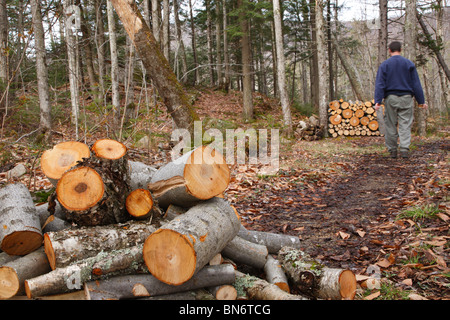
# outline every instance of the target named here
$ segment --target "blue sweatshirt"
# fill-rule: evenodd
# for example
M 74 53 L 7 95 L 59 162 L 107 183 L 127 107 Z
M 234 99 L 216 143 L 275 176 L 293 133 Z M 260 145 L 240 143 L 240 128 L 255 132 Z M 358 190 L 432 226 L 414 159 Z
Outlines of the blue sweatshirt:
M 375 98 L 374 96 L 375 103 L 381 103 L 384 98 L 391 94 L 399 96 L 406 95 L 410 95 L 414 96 L 418 104 L 425 104 L 424 94 L 416 68 L 413 62 L 400 55 L 395 55 L 381 63 L 376 77 L 375 90 Z

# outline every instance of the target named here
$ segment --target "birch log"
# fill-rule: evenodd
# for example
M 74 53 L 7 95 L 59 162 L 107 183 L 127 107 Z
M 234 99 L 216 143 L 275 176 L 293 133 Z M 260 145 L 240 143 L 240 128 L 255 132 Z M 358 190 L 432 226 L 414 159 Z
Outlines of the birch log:
M 26 279 L 36 277 L 51 271 L 51 269 L 43 247 L 42 247 L 24 256 L 9 262 L 0 267 L 0 299 L 7 299 L 17 295 L 25 293 L 25 288 L 24 283 Z
M 235 280 L 235 271 L 233 267 L 229 265 L 220 265 L 218 266 L 207 266 L 203 268 L 189 280 L 182 284 L 177 286 L 166 284 L 158 280 L 154 276 L 148 275 L 134 275 L 113 277 L 109 279 L 88 282 L 84 285 L 86 300 L 102 300 L 131 299 L 146 296 L 157 296 L 203 288 L 225 284 L 232 284 Z
M 329 268 L 314 260 L 307 254 L 297 249 L 287 247 L 283 247 L 278 254 L 278 259 L 285 270 L 288 276 L 300 291 L 306 295 L 319 299 L 346 300 L 352 300 L 356 293 L 356 278 L 353 272 L 349 270 L 336 268 Z
M 207 146 L 201 146 L 158 169 L 153 175 L 151 182 L 148 187 L 157 200 L 159 205 L 163 208 L 167 208 L 171 203 L 182 207 L 190 207 L 204 200 L 207 200 L 220 194 L 227 188 L 230 180 L 230 171 L 223 155 Z
M 186 212 L 163 226 L 147 238 L 144 244 L 144 260 L 152 275 L 164 283 L 175 285 L 179 285 L 187 281 L 204 266 L 234 238 L 239 230 L 240 220 L 232 206 L 226 200 L 219 198 L 214 198 L 203 202 L 191 208 Z
M 25 185 L 18 183 L 16 184 L 9 184 L 0 190 L 0 236 L 1 250 L 11 255 L 25 255 L 35 250 L 41 246 L 43 237 L 39 218 L 37 214 L 36 209 L 28 189 Z
M 237 263 L 242 263 L 246 265 L 261 269 L 263 269 L 267 261 L 268 251 L 266 246 L 248 241 L 236 235 L 225 247 L 222 251 L 222 254 Z
M 282 234 L 252 230 L 248 230 L 243 226 L 241 226 L 239 231 L 238 236 L 244 239 L 267 247 L 269 253 L 277 254 L 280 249 L 285 246 L 288 246 L 296 248 L 300 248 L 300 241 L 299 237 Z
M 136 274 L 149 273 L 144 263 L 142 255 L 142 244 L 132 247 L 106 252 L 100 251 L 96 256 L 77 261 L 65 267 L 53 269 L 54 270 L 36 277 L 30 278 L 25 281 L 25 291 L 28 298 L 35 298 L 43 296 L 65 293 L 80 290 L 84 282 L 86 282 L 113 276 L 132 274 Z
M 278 260 L 269 255 L 268 254 L 266 263 L 264 266 L 264 271 L 266 276 L 266 280 L 270 283 L 277 285 L 281 289 L 287 292 L 290 292 L 290 290 L 287 277 L 283 268 Z
M 44 235 L 44 243 L 45 251 L 48 257 L 50 265 L 52 269 L 64 267 L 75 261 L 80 260 L 97 255 L 101 251 L 110 251 L 134 246 L 144 242 L 149 235 L 157 229 L 147 222 L 129 221 L 125 223 L 109 225 L 104 226 L 86 227 L 67 229 L 54 232 L 49 232 Z

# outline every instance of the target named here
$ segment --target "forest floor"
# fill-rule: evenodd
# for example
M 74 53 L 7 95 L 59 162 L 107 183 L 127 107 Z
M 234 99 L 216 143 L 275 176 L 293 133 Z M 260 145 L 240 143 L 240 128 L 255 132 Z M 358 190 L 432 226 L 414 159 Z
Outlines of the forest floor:
M 280 138 L 280 169 L 269 174 L 263 165 L 238 164 L 230 165 L 233 177 L 224 195 L 236 208 L 246 228 L 298 236 L 302 242 L 302 249 L 328 266 L 352 269 L 360 283 L 369 276 L 380 280 L 367 288 L 360 287 L 354 299 L 397 300 L 423 299 L 447 301 L 450 297 L 450 198 L 449 125 L 445 123 L 432 134 L 423 139 L 413 135 L 411 156 L 407 159 L 392 159 L 387 157 L 383 137 L 352 137 L 330 138 L 313 141 Z M 241 119 L 241 102 L 239 93 L 231 92 L 227 95 L 219 91 L 202 89 L 195 93 L 195 106 L 204 126 L 225 128 L 279 128 L 281 117 L 276 101 L 262 96 L 255 96 L 255 122 L 243 123 Z M 39 169 L 39 156 L 44 148 L 31 145 L 26 138 L 15 143 L 17 134 L 0 141 L 3 147 L 7 146 L 9 155 L 0 166 L 0 187 L 7 181 L 1 173 L 20 162 L 26 165 L 28 174 L 16 179 L 28 185 L 33 194 L 52 187 Z M 145 150 L 128 138 L 126 142 L 130 149 L 130 157 L 157 167 L 169 161 L 171 125 L 163 111 L 158 118 L 133 123 L 134 131 L 151 123 L 153 148 Z M 74 132 L 66 123 L 55 128 L 58 140 L 74 140 Z M 97 126 L 86 138 L 88 144 L 109 134 Z M 305 117 L 295 112 L 294 123 Z M 102 123 L 98 118 L 93 123 Z

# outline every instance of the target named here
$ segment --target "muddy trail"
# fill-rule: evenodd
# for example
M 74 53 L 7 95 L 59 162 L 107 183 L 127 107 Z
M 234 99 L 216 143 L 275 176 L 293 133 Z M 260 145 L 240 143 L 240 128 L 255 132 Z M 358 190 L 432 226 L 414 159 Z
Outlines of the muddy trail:
M 271 178 L 249 188 L 249 193 L 234 204 L 242 213 L 246 228 L 300 236 L 304 250 L 329 266 L 352 269 L 357 274 L 365 274 L 369 265 L 378 265 L 383 273 L 398 287 L 405 290 L 413 290 L 430 299 L 450 299 L 448 265 L 450 261 L 449 222 L 445 213 L 449 214 L 448 152 L 450 148 L 449 140 L 422 143 L 407 159 L 391 159 L 380 153 L 357 155 L 347 159 L 338 165 L 342 168 L 341 174 L 325 174 L 296 171 L 281 172 L 278 178 L 285 181 L 274 185 Z M 416 220 L 408 217 L 402 218 L 401 214 L 409 207 L 436 207 L 441 215 Z

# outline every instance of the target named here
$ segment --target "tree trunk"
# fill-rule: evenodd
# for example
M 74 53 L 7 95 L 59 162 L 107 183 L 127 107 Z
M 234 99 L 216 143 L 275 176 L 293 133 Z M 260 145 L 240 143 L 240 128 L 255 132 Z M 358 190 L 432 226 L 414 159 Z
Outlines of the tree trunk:
M 164 55 L 170 65 L 170 36 L 169 31 L 170 31 L 169 27 L 170 25 L 169 21 L 170 17 L 170 11 L 169 0 L 163 0 L 163 49 Z
M 51 126 L 50 105 L 49 96 L 48 73 L 46 58 L 46 53 L 44 35 L 44 30 L 42 22 L 42 16 L 40 4 L 37 0 L 31 0 L 33 27 L 35 37 L 36 63 L 36 67 L 38 87 L 40 111 L 40 126 L 46 137 L 47 142 L 50 135 Z
M 229 60 L 228 43 L 228 32 L 227 19 L 227 15 L 226 0 L 222 0 L 223 18 L 223 32 L 224 54 L 225 75 L 225 79 L 224 88 L 227 93 L 228 92 L 230 84 L 230 64 Z
M 161 42 L 161 34 L 160 30 L 161 26 L 160 15 L 160 0 L 151 0 L 152 4 L 152 31 L 157 44 L 160 46 Z
M 24 256 L 4 264 L 0 265 L 0 299 L 8 299 L 16 295 L 20 295 L 25 293 L 25 280 L 33 278 L 47 273 L 51 271 L 49 263 L 43 247 L 41 247 L 36 250 Z
M 220 8 L 221 0 L 216 0 L 215 3 L 215 13 L 216 17 L 215 22 L 216 47 L 216 52 L 217 74 L 218 86 L 221 87 L 223 83 L 222 62 L 221 38 L 222 31 L 220 16 L 221 12 Z
M 107 0 L 107 7 L 108 27 L 110 48 L 111 68 L 111 85 L 113 113 L 113 128 L 116 129 L 119 122 L 120 110 L 120 104 L 119 81 L 119 72 L 118 57 L 116 35 L 116 30 L 114 17 L 114 13 L 111 0 Z
M 329 268 L 314 260 L 305 253 L 297 249 L 288 247 L 284 247 L 279 251 L 278 259 L 285 270 L 288 276 L 300 291 L 306 295 L 319 299 L 352 300 L 356 293 L 356 278 L 352 271 L 348 270 Z
M 175 25 L 177 36 L 177 43 L 179 46 L 180 53 L 181 57 L 182 69 L 181 83 L 186 84 L 188 79 L 187 72 L 188 72 L 187 68 L 187 64 L 185 48 L 182 36 L 181 23 L 179 17 L 179 8 L 178 1 L 180 0 L 173 0 L 173 6 L 175 21 Z
M 281 104 L 286 132 L 288 136 L 292 136 L 292 120 L 288 95 L 287 90 L 286 78 L 285 69 L 285 60 L 283 40 L 282 27 L 282 21 L 280 4 L 279 0 L 273 0 L 274 21 L 275 31 L 275 35 L 277 55 L 277 71 L 278 85 Z
M 144 221 L 130 221 L 125 223 L 102 226 L 73 228 L 62 230 L 55 232 L 49 232 L 44 235 L 44 247 L 52 270 L 65 267 L 77 261 L 96 256 L 101 251 L 107 252 L 131 247 L 143 244 L 146 238 L 156 230 L 154 226 Z
M 209 266 L 205 267 L 201 270 L 188 281 L 178 286 L 169 285 L 161 282 L 153 276 L 147 275 L 139 275 L 119 276 L 104 280 L 94 281 L 88 282 L 84 284 L 86 300 L 106 300 L 133 299 L 148 296 L 146 297 L 160 296 L 178 292 L 193 290 L 206 287 L 233 283 L 235 279 L 235 275 L 234 268 L 229 265 L 221 265 L 217 266 Z
M 7 0 L 0 0 L 0 63 L 0 83 L 1 87 L 0 94 L 0 115 L 6 114 L 8 107 L 7 103 L 8 99 L 8 91 L 6 87 L 8 80 L 8 53 L 8 27 L 7 4 Z
M 194 62 L 194 67 L 193 65 L 194 73 L 194 78 L 193 85 L 195 86 L 199 80 L 198 60 L 197 55 L 196 39 L 194 22 L 193 15 L 193 11 L 192 0 L 189 0 L 189 9 L 191 28 L 191 37 L 192 47 Z
M 122 0 L 111 0 L 128 34 L 133 42 L 140 57 L 148 73 L 156 87 L 175 123 L 178 128 L 185 128 L 192 131 L 194 121 L 197 117 L 187 96 L 181 84 L 176 80 L 176 76 L 171 69 L 169 64 L 162 54 L 156 41 L 141 15 L 138 8 L 134 2 L 132 3 Z
M 326 128 L 328 122 L 328 118 L 327 114 L 329 99 L 328 95 L 329 89 L 327 71 L 328 69 L 327 64 L 326 53 L 325 24 L 323 13 L 324 0 L 316 0 L 316 27 L 317 41 L 318 63 L 319 68 L 318 77 L 318 87 L 319 109 L 319 113 L 320 125 L 324 128 Z M 328 136 L 327 130 L 324 130 L 325 137 Z
M 100 89 L 100 93 L 99 95 L 100 101 L 103 101 L 105 93 L 105 86 L 104 81 L 105 71 L 105 49 L 104 45 L 105 41 L 104 35 L 103 12 L 101 5 L 102 0 L 95 0 L 95 6 L 94 4 L 96 15 L 96 37 L 95 37 L 97 52 L 98 70 L 98 74 Z
M 242 34 L 241 40 L 242 60 L 243 89 L 243 119 L 246 121 L 250 121 L 253 117 L 253 110 L 252 87 L 252 81 L 251 66 L 252 62 L 251 57 L 251 50 L 249 36 L 249 24 L 244 7 L 243 0 L 238 0 L 238 8 L 240 8 L 239 15 L 239 19 L 240 27 Z
M 266 281 L 262 279 L 252 276 L 236 271 L 236 280 L 234 285 L 237 290 L 238 294 L 238 298 L 247 298 L 253 300 L 308 300 L 307 298 L 297 295 L 293 295 L 281 289 L 277 286 Z
M 41 168 L 43 172 L 55 187 L 57 182 L 65 172 L 74 166 L 77 162 L 90 157 L 90 149 L 85 143 L 75 141 L 60 142 L 51 149 L 44 151 L 41 157 Z
M 35 250 L 41 246 L 43 237 L 39 218 L 29 190 L 25 185 L 19 183 L 17 184 L 10 184 L 0 189 L 0 249 L 10 255 L 25 255 Z
M 163 226 L 147 238 L 144 244 L 144 260 L 150 272 L 157 279 L 168 284 L 179 285 L 187 281 L 200 270 L 236 236 L 240 225 L 240 219 L 233 208 L 224 200 L 220 198 L 214 198 L 203 202 L 189 209 L 185 214 Z
M 213 64 L 212 49 L 212 28 L 211 9 L 211 5 L 210 0 L 205 0 L 205 6 L 207 17 L 206 23 L 207 33 L 207 48 L 208 54 L 207 52 L 209 66 L 208 66 L 210 82 L 210 86 L 214 86 L 215 85 L 214 72 Z
M 66 293 L 81 289 L 82 284 L 89 281 L 99 280 L 104 278 L 122 275 L 148 273 L 148 271 L 144 263 L 142 255 L 142 243 L 135 246 L 125 248 L 106 252 L 99 251 L 97 255 L 74 262 L 67 266 L 57 268 L 51 271 L 27 278 L 25 282 L 25 290 L 28 298 L 35 298 L 43 296 Z
M 380 0 L 379 2 L 380 18 L 380 27 L 378 37 L 378 66 L 384 61 L 387 59 L 387 50 L 388 44 L 387 46 L 388 38 L 388 13 L 387 4 L 388 0 Z
M 210 199 L 222 193 L 228 186 L 230 179 L 230 171 L 223 156 L 214 150 L 206 146 L 201 146 L 162 167 L 153 174 L 151 182 L 148 187 L 162 208 L 167 208 L 171 203 L 183 207 L 189 207 L 203 200 Z

